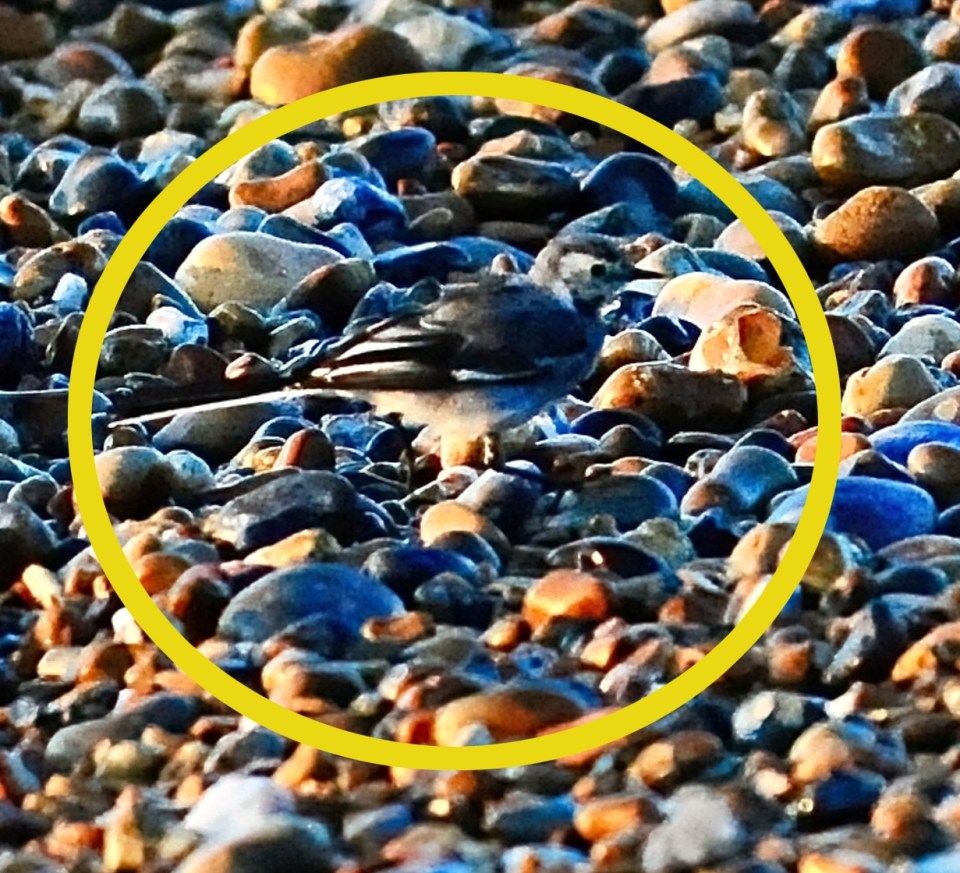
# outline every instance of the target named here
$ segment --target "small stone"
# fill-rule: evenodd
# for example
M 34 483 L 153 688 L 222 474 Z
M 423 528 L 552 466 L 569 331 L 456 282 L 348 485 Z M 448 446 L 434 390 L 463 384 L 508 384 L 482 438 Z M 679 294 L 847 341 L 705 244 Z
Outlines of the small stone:
M 143 446 L 127 446 L 103 451 L 95 457 L 95 461 L 100 490 L 109 513 L 121 518 L 143 518 L 151 513 L 166 500 L 169 490 L 169 471 L 163 455 L 155 449 Z
M 143 83 L 113 80 L 101 86 L 86 98 L 80 108 L 77 124 L 79 130 L 93 140 L 115 141 L 150 134 L 162 129 L 167 106 L 163 96 L 157 89 Z
M 251 822 L 250 827 L 225 839 L 206 842 L 192 852 L 176 869 L 176 873 L 291 873 L 299 870 L 325 872 L 333 869 L 330 833 L 321 822 L 292 815 L 273 814 Z
M 542 161 L 512 156 L 477 156 L 457 165 L 450 180 L 455 192 L 468 200 L 481 216 L 511 215 L 516 213 L 542 215 L 563 209 L 570 205 L 579 192 L 579 186 L 570 172 L 560 165 Z
M 756 13 L 750 3 L 739 0 L 701 0 L 681 7 L 655 22 L 645 33 L 644 42 L 647 49 L 655 54 L 666 48 L 703 34 L 734 34 L 741 28 L 750 29 L 756 22 Z
M 821 90 L 809 113 L 807 124 L 808 129 L 814 132 L 827 125 L 841 121 L 854 116 L 866 114 L 871 110 L 866 84 L 862 78 L 846 76 L 837 78 L 827 83 Z
M 235 597 L 224 611 L 220 619 L 218 633 L 228 639 L 261 642 L 299 620 L 320 616 L 334 634 L 345 640 L 356 636 L 366 619 L 398 615 L 404 610 L 398 597 L 382 584 L 345 566 L 334 564 L 306 564 L 277 570 L 262 577 Z
M 606 618 L 611 608 L 612 595 L 608 586 L 592 574 L 570 570 L 555 570 L 534 583 L 525 593 L 523 603 L 523 615 L 534 631 L 545 625 L 551 618 L 567 618 L 598 622 Z
M 490 691 L 457 699 L 440 707 L 435 716 L 433 731 L 435 744 L 443 746 L 462 745 L 474 728 L 481 727 L 496 742 L 533 736 L 544 729 L 576 719 L 582 714 L 582 707 L 572 697 L 553 691 L 532 686 Z
M 928 358 L 938 363 L 960 347 L 960 323 L 945 315 L 935 314 L 920 316 L 911 320 L 881 348 L 879 357 L 885 357 L 889 355 L 905 355 Z
M 905 258 L 914 257 L 927 251 L 935 245 L 939 235 L 939 227 L 935 215 L 914 196 L 904 189 L 894 187 L 874 186 L 859 191 L 814 227 L 814 240 L 824 253 L 837 260 L 878 260 L 892 257 Z
M 719 321 L 741 304 L 753 303 L 791 317 L 795 314 L 788 298 L 780 291 L 765 283 L 748 280 L 730 280 L 712 273 L 692 272 L 678 276 L 667 282 L 657 295 L 651 314 L 685 320 L 704 330 Z
M 838 75 L 859 77 L 865 81 L 871 97 L 878 100 L 884 99 L 891 90 L 920 69 L 924 61 L 922 53 L 910 38 L 895 27 L 871 26 L 862 26 L 851 31 L 840 45 L 836 62 Z
M 772 88 L 755 91 L 744 105 L 741 132 L 745 145 L 761 156 L 770 158 L 787 156 L 801 151 L 807 143 L 802 110 L 790 95 Z
M 714 373 L 695 373 L 684 367 L 670 362 L 657 362 L 646 364 L 633 364 L 619 368 L 606 380 L 592 400 L 591 405 L 598 409 L 630 409 L 646 416 L 664 426 L 679 429 L 697 427 L 700 423 L 718 426 L 723 422 L 736 421 L 744 409 L 747 397 L 745 386 L 736 379 Z
M 946 444 L 932 442 L 920 445 L 912 450 L 907 459 L 907 468 L 918 483 L 927 489 L 941 506 L 950 506 L 960 503 L 960 449 Z
M 907 483 L 864 476 L 857 476 L 839 479 L 828 522 L 830 530 L 852 534 L 862 539 L 874 550 L 909 537 L 932 533 L 936 523 L 936 507 L 930 495 L 921 488 Z M 808 490 L 806 486 L 789 493 L 776 504 L 767 521 L 771 523 L 797 523 Z
M 254 98 L 269 105 L 282 105 L 312 94 L 349 83 L 377 77 L 423 71 L 423 61 L 406 39 L 385 29 L 366 25 L 355 25 L 337 30 L 330 34 L 314 36 L 303 42 L 273 47 L 264 51 L 253 65 L 250 76 L 250 89 Z
M 929 65 L 898 85 L 890 94 L 887 103 L 887 108 L 901 115 L 910 115 L 922 112 L 927 112 L 939 114 L 955 122 L 960 121 L 960 64 L 942 62 Z
M 0 62 L 47 55 L 56 45 L 56 32 L 53 21 L 46 15 L 39 12 L 32 13 L 20 12 L 15 8 L 5 5 L 0 10 Z
M 310 37 L 312 30 L 309 24 L 293 10 L 279 9 L 268 15 L 256 15 L 247 20 L 241 29 L 237 37 L 234 59 L 235 65 L 248 71 L 265 51 L 276 46 L 302 42 Z
M 946 177 L 960 166 L 960 128 L 944 117 L 931 113 L 919 113 L 911 116 L 863 115 L 822 127 L 814 139 L 811 152 L 814 166 L 821 179 L 828 184 L 849 189 L 861 188 L 872 185 L 916 185 Z
M 940 257 L 925 257 L 911 263 L 898 275 L 893 290 L 894 298 L 898 306 L 913 304 L 929 304 L 952 307 L 960 300 L 960 284 L 957 280 L 956 271 L 951 263 Z M 915 323 L 915 319 L 907 325 Z
M 681 789 L 672 796 L 667 808 L 668 818 L 651 833 L 644 848 L 642 858 L 643 868 L 651 873 L 671 873 L 676 870 L 701 868 L 735 856 L 741 851 L 747 838 L 746 828 L 735 816 L 727 801 L 711 789 L 699 786 L 689 786 Z
M 625 793 L 593 798 L 579 807 L 574 815 L 574 829 L 585 839 L 592 843 L 631 833 L 658 823 L 661 817 L 656 805 L 647 796 Z
M 917 358 L 902 354 L 895 354 L 884 357 L 872 366 L 851 375 L 843 392 L 842 405 L 842 414 L 865 417 L 884 409 L 906 409 L 937 393 L 939 387 L 930 372 Z
M 790 348 L 782 344 L 783 324 L 782 317 L 773 311 L 749 303 L 736 308 L 704 330 L 691 353 L 688 366 L 692 372 L 720 372 L 733 377 L 745 384 L 767 383 L 786 377 L 796 369 L 796 361 Z
M 680 731 L 670 736 L 649 744 L 638 754 L 628 769 L 628 774 L 654 790 L 665 791 L 684 781 L 694 778 L 719 759 L 723 752 L 723 745 L 717 737 L 705 731 Z
M 195 246 L 177 271 L 174 280 L 203 312 L 209 312 L 225 299 L 244 304 L 260 311 L 266 311 L 290 294 L 303 279 L 319 268 L 340 260 L 341 256 L 331 248 L 293 242 L 276 237 L 241 231 L 209 237 Z
M 245 206 L 253 206 L 269 212 L 280 212 L 312 196 L 325 180 L 326 174 L 323 165 L 318 161 L 312 160 L 301 164 L 281 174 L 268 178 L 241 180 L 230 188 L 229 201 L 232 207 Z

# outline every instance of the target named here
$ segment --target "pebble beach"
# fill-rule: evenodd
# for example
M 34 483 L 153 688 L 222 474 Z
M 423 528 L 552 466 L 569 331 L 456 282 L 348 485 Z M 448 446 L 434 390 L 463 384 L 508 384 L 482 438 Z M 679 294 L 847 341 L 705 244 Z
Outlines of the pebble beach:
M 960 873 L 960 0 L 434 0 L 19 0 L 0 4 L 0 873 Z M 400 73 L 459 70 L 516 74 L 571 85 L 643 112 L 700 147 L 738 180 L 774 220 L 803 262 L 827 318 L 842 382 L 842 463 L 826 530 L 798 588 L 765 636 L 718 682 L 667 717 L 611 744 L 543 764 L 488 771 L 420 771 L 355 762 L 289 740 L 235 713 L 178 670 L 137 625 L 103 573 L 75 504 L 66 439 L 67 385 L 89 296 L 124 234 L 155 196 L 210 146 L 274 108 L 343 84 Z M 139 582 L 181 634 L 218 667 L 279 705 L 338 728 L 397 742 L 463 747 L 534 737 L 587 722 L 645 697 L 700 661 L 752 607 L 788 548 L 808 492 L 819 426 L 810 353 L 789 297 L 754 236 L 704 184 L 624 135 L 559 110 L 503 98 L 432 97 L 383 103 L 314 122 L 256 150 L 206 184 L 156 236 L 122 292 L 99 355 L 92 424 L 101 496 Z M 597 304 L 604 339 L 589 374 L 490 445 L 450 429 L 387 419 L 350 392 L 276 393 L 284 373 L 375 324 L 458 297 L 486 301 L 519 288 Z M 554 324 L 546 317 L 498 343 L 520 361 Z

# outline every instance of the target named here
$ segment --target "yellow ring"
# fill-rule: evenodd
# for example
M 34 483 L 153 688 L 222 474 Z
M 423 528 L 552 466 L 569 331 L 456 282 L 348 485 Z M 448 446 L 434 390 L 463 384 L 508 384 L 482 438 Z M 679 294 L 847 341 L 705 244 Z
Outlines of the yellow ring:
M 762 635 L 780 612 L 808 566 L 826 524 L 838 473 L 840 453 L 840 390 L 836 357 L 824 314 L 801 262 L 771 217 L 726 170 L 693 144 L 654 120 L 601 96 L 554 82 L 492 73 L 420 73 L 368 80 L 312 95 L 264 115 L 220 141 L 187 167 L 158 195 L 124 236 L 94 289 L 80 332 L 70 376 L 68 442 L 77 506 L 95 552 L 109 581 L 142 629 L 181 670 L 226 705 L 262 725 L 297 742 L 346 757 L 382 765 L 431 770 L 471 770 L 522 766 L 567 756 L 614 741 L 671 713 L 723 675 Z M 318 119 L 387 101 L 443 95 L 513 99 L 570 112 L 617 131 L 651 147 L 707 185 L 740 218 L 764 250 L 792 300 L 812 356 L 820 429 L 808 499 L 790 545 L 769 584 L 743 619 L 704 658 L 667 684 L 639 701 L 589 723 L 531 739 L 474 747 L 439 747 L 382 740 L 322 724 L 267 699 L 218 668 L 182 637 L 144 590 L 119 545 L 99 491 L 90 423 L 96 367 L 109 320 L 132 271 L 157 233 L 204 184 L 257 147 Z

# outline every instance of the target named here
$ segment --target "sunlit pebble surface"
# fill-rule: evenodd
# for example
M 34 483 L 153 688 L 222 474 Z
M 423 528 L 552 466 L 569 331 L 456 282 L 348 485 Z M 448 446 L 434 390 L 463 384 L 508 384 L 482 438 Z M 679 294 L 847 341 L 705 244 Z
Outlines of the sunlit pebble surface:
M 393 0 L 358 7 L 305 0 L 218 3 L 24 0 L 0 7 L 0 287 L 0 648 L 0 872 L 50 871 L 565 873 L 593 870 L 658 873 L 952 873 L 960 869 L 960 674 L 960 323 L 960 180 L 960 10 L 941 0 L 839 0 L 833 3 L 648 0 L 436 6 Z M 278 104 L 358 78 L 424 69 L 495 70 L 544 77 L 615 97 L 675 128 L 733 171 L 776 220 L 807 266 L 827 314 L 843 379 L 843 472 L 827 532 L 802 584 L 765 638 L 713 688 L 668 718 L 610 746 L 548 764 L 484 773 L 425 773 L 369 766 L 297 746 L 233 714 L 172 667 L 111 593 L 74 510 L 64 438 L 66 376 L 87 297 L 125 229 L 160 187 L 212 143 Z M 262 148 L 203 189 L 157 237 L 121 298 L 101 353 L 94 425 L 103 495 L 128 558 L 145 587 L 191 642 L 223 669 L 285 706 L 339 727 L 406 742 L 470 745 L 535 735 L 635 701 L 701 659 L 749 607 L 777 565 L 802 506 L 818 434 L 810 361 L 790 305 L 749 233 L 699 184 L 617 136 L 568 115 L 511 101 L 436 99 L 390 104 L 319 122 Z M 605 292 L 608 338 L 594 374 L 569 398 L 502 439 L 507 463 L 497 472 L 469 467 L 477 449 L 410 432 L 419 459 L 408 491 L 398 433 L 350 400 L 263 403 L 107 433 L 108 412 L 186 403 L 221 390 L 228 361 L 251 351 L 260 377 L 356 320 L 435 296 L 440 285 L 512 270 L 554 287 Z

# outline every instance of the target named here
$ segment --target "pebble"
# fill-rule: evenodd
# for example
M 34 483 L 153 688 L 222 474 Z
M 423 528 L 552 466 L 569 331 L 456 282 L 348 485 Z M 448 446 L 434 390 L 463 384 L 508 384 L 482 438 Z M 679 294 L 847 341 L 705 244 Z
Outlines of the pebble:
M 872 366 L 851 375 L 843 392 L 842 403 L 842 414 L 866 417 L 885 409 L 907 409 L 937 393 L 938 385 L 926 367 L 915 357 L 905 354 L 889 354 Z
M 271 47 L 261 54 L 250 71 L 250 91 L 254 98 L 268 105 L 283 105 L 317 92 L 369 78 L 423 71 L 424 61 L 405 38 L 388 30 L 367 25 L 355 25 L 324 36 L 315 36 L 301 42 Z
M 885 479 L 858 476 L 842 479 L 838 482 L 828 521 L 831 530 L 855 535 L 863 540 L 873 549 L 878 549 L 900 540 L 933 532 L 937 520 L 934 501 L 927 492 L 917 486 Z M 774 508 L 767 520 L 772 523 L 797 522 L 808 490 L 808 485 L 787 494 Z
M 911 38 L 894 27 L 873 26 L 866 25 L 854 29 L 841 42 L 836 61 L 838 76 L 858 77 L 866 83 L 870 96 L 877 100 L 885 99 L 890 91 L 922 68 L 924 60 L 922 52 Z
M 330 870 L 331 839 L 328 830 L 319 822 L 290 814 L 284 815 L 277 814 L 263 817 L 253 826 L 227 840 L 210 842 L 197 848 L 175 869 L 177 873 L 203 873 L 207 871 L 229 871 L 233 873 L 280 873 L 293 870 Z
M 339 260 L 341 256 L 332 249 L 319 245 L 309 245 L 243 231 L 214 235 L 201 241 L 192 249 L 175 273 L 174 280 L 203 312 L 209 312 L 224 300 L 225 289 L 229 289 L 229 299 L 260 311 L 266 311 L 289 295 L 305 278 L 316 270 Z
M 821 127 L 813 141 L 811 154 L 814 166 L 821 179 L 829 185 L 849 189 L 863 188 L 875 185 L 916 185 L 944 178 L 960 167 L 960 128 L 940 114 L 921 112 L 913 115 L 872 115 L 858 116 Z
M 345 566 L 334 564 L 306 564 L 277 570 L 262 577 L 233 598 L 220 617 L 217 633 L 228 639 L 243 641 L 262 642 L 290 625 L 305 619 L 320 620 L 337 637 L 346 641 L 357 634 L 366 619 L 398 615 L 403 611 L 400 599 L 386 587 Z
M 814 226 L 814 241 L 824 254 L 836 260 L 873 260 L 886 257 L 911 258 L 935 246 L 939 236 L 939 228 L 936 217 L 925 205 L 909 192 L 901 188 L 884 186 L 871 186 L 860 190 Z
M 553 618 L 566 618 L 600 622 L 610 613 L 612 596 L 608 586 L 601 580 L 587 573 L 564 570 L 556 570 L 540 579 L 525 592 L 523 603 L 523 617 L 535 632 Z
M 543 729 L 574 720 L 582 714 L 582 706 L 572 697 L 549 690 L 531 686 L 487 692 L 460 698 L 439 708 L 434 718 L 433 737 L 436 744 L 443 746 L 460 745 L 471 738 L 473 731 L 479 728 L 494 742 L 533 736 Z

